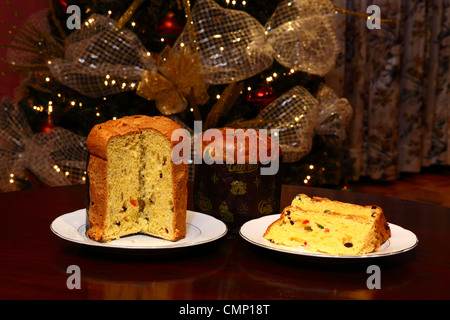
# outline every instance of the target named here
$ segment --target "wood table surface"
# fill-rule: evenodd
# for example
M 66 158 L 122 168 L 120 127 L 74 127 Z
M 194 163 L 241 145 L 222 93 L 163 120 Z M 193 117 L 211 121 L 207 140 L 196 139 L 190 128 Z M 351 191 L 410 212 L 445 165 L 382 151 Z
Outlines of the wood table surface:
M 414 232 L 419 239 L 419 246 L 406 253 L 377 259 L 313 259 L 280 253 L 255 246 L 247 242 L 237 234 L 228 232 L 226 236 L 214 242 L 161 255 L 132 255 L 124 253 L 105 252 L 94 248 L 70 242 L 57 237 L 50 229 L 51 222 L 61 215 L 84 207 L 86 199 L 86 185 L 48 188 L 0 194 L 0 299 L 123 299 L 194 300 L 285 300 L 316 299 L 450 299 L 450 209 L 432 205 L 380 196 L 326 189 L 295 186 L 283 186 L 281 204 L 286 207 L 297 193 L 305 193 L 365 205 L 378 205 L 383 208 L 390 223 L 394 223 Z M 79 266 L 81 273 L 81 289 L 69 289 L 67 283 L 70 273 L 67 268 L 72 265 Z M 374 265 L 380 268 L 381 289 L 368 289 L 367 284 L 369 276 L 368 267 Z M 189 197 L 189 208 L 192 208 L 192 197 Z

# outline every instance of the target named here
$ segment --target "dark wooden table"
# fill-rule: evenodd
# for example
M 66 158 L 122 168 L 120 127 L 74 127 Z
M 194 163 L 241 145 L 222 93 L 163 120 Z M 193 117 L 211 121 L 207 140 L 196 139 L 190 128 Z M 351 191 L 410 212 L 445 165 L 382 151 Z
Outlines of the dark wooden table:
M 127 299 L 230 300 L 355 299 L 450 299 L 450 209 L 426 204 L 372 195 L 314 188 L 283 186 L 282 206 L 288 205 L 295 195 L 300 192 L 366 205 L 376 204 L 384 208 L 389 221 L 412 231 L 418 236 L 420 243 L 415 249 L 407 253 L 385 258 L 348 262 L 300 258 L 271 251 L 251 245 L 237 235 L 229 233 L 224 238 L 212 243 L 178 251 L 173 254 L 142 256 L 105 253 L 96 249 L 62 240 L 51 232 L 50 224 L 58 216 L 84 207 L 86 186 L 71 186 L 0 194 L 0 299 Z M 366 283 L 371 274 L 366 272 L 370 265 L 378 265 L 381 271 L 381 289 L 368 289 Z M 81 273 L 81 288 L 69 290 L 66 283 L 71 273 L 67 273 L 67 268 L 72 265 L 79 266 Z M 192 198 L 188 204 L 192 208 Z

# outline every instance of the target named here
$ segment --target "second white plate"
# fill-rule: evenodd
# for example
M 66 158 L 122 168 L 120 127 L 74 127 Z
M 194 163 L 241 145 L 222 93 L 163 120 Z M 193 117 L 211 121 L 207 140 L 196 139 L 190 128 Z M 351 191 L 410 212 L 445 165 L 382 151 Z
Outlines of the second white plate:
M 382 245 L 377 252 L 375 252 L 363 255 L 343 256 L 339 256 L 317 253 L 308 252 L 304 247 L 300 246 L 296 248 L 274 244 L 267 240 L 263 236 L 268 226 L 278 219 L 280 214 L 273 215 L 267 216 L 249 221 L 242 226 L 240 230 L 240 234 L 244 239 L 253 244 L 264 248 L 280 252 L 297 255 L 313 257 L 347 259 L 356 259 L 382 257 L 406 252 L 412 249 L 418 245 L 418 239 L 416 235 L 410 231 L 391 223 L 389 223 L 391 230 L 391 238 Z

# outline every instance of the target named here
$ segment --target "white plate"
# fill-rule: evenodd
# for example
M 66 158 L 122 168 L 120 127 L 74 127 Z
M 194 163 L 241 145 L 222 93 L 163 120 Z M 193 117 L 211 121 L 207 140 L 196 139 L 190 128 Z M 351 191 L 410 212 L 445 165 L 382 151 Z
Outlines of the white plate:
M 51 230 L 58 236 L 63 239 L 80 244 L 97 247 L 105 249 L 124 249 L 138 251 L 146 250 L 159 251 L 162 249 L 174 249 L 194 246 L 214 241 L 224 236 L 227 231 L 226 225 L 221 221 L 209 215 L 191 211 L 187 211 L 187 215 L 186 219 L 187 225 L 187 233 L 185 238 L 175 242 L 170 241 L 146 235 L 140 234 L 127 236 L 107 243 L 103 243 L 92 240 L 86 236 L 86 210 L 82 209 L 69 213 L 65 214 L 55 219 L 51 225 Z
M 242 226 L 240 230 L 240 235 L 247 241 L 258 246 L 276 251 L 297 255 L 312 257 L 346 259 L 353 258 L 353 259 L 382 257 L 406 252 L 412 249 L 418 245 L 418 239 L 416 235 L 410 231 L 394 224 L 389 223 L 391 230 L 391 238 L 382 245 L 377 252 L 362 255 L 344 256 L 340 256 L 308 252 L 305 248 L 301 246 L 297 248 L 274 244 L 267 240 L 263 236 L 268 226 L 278 219 L 281 215 L 277 214 L 275 215 L 271 215 L 249 221 Z

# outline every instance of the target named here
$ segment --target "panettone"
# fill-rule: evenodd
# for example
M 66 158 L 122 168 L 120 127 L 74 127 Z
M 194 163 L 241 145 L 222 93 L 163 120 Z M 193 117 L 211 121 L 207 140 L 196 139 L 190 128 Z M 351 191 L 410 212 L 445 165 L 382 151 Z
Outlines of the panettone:
M 165 117 L 130 116 L 96 125 L 89 134 L 87 144 L 90 154 L 88 168 L 89 189 L 88 218 L 88 236 L 95 240 L 104 242 L 113 240 L 131 234 L 141 233 L 173 241 L 184 238 L 186 233 L 187 185 L 188 173 L 187 164 L 173 164 L 172 159 L 172 150 L 176 143 L 171 141 L 172 132 L 182 127 Z
M 316 197 L 311 198 L 301 193 L 293 200 L 291 205 L 283 210 L 281 217 L 269 226 L 263 237 L 274 243 L 291 247 L 305 247 L 308 251 L 336 255 L 358 255 L 370 253 L 376 251 L 392 235 L 382 209 L 377 206 L 362 206 Z
M 214 216 L 227 224 L 230 231 L 234 232 L 238 230 L 241 225 L 251 219 L 280 212 L 281 178 L 281 169 L 282 162 L 281 151 L 277 142 L 263 132 L 256 130 L 249 130 L 224 128 L 204 132 L 202 136 L 202 164 L 195 165 L 194 200 L 194 206 L 195 210 Z

